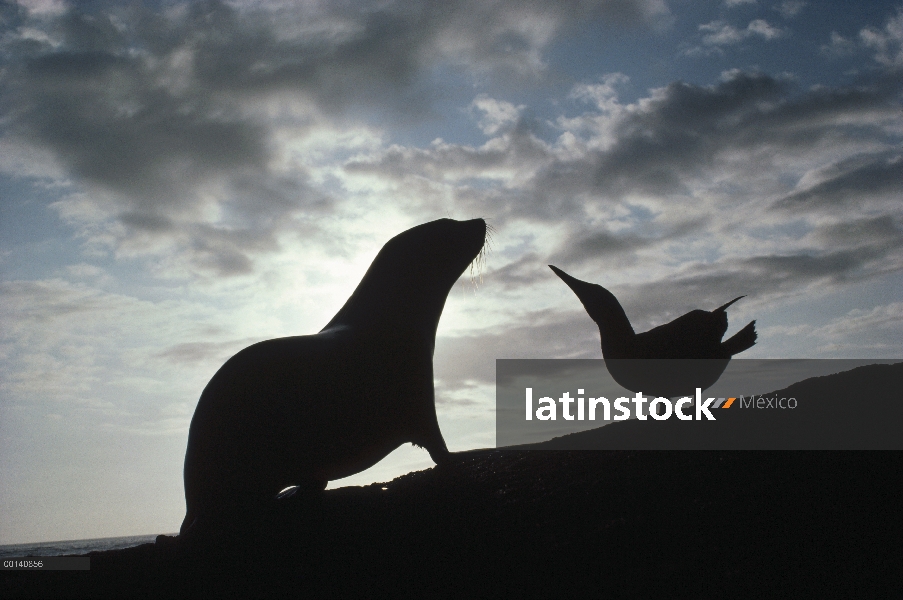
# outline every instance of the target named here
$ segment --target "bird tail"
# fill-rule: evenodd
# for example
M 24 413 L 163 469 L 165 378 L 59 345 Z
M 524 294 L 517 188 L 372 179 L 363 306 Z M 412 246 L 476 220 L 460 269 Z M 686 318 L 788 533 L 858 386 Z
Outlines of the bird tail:
M 714 312 L 712 313 L 719 312 L 723 312 L 724 311 L 730 306 L 734 303 L 741 299 L 745 297 L 745 295 L 736 298 L 732 300 L 718 308 L 711 312 Z
M 755 319 L 733 336 L 721 344 L 721 348 L 728 356 L 732 356 L 748 349 L 756 343 L 757 338 L 757 334 L 755 330 Z

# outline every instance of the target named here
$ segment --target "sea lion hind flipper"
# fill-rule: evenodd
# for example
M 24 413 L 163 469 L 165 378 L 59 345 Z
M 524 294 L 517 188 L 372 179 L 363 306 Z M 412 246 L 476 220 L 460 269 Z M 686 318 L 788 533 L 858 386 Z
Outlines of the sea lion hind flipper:
M 179 535 L 181 536 L 186 534 L 196 523 L 197 519 L 197 515 L 195 511 L 189 510 L 186 514 L 180 527 Z
M 291 486 L 279 492 L 274 498 L 279 501 L 302 495 L 316 494 L 325 490 L 328 485 L 328 481 L 319 481 L 313 480 L 304 484 L 296 485 Z

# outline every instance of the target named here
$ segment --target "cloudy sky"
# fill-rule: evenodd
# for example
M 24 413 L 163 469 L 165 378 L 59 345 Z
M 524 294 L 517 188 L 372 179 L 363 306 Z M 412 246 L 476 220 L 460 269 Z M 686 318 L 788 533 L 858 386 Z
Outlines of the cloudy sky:
M 487 218 L 497 233 L 479 286 L 463 279 L 446 304 L 435 355 L 439 420 L 451 450 L 494 445 L 494 358 L 599 358 L 598 335 L 576 298 L 545 266 L 550 263 L 614 291 L 639 332 L 696 308 L 710 309 L 746 293 L 730 311 L 730 334 L 755 317 L 761 336 L 747 357 L 897 358 L 903 355 L 903 147 L 903 5 L 897 2 L 628 0 L 547 2 L 521 0 L 140 2 L 121 3 L 21 0 L 0 10 L 0 544 L 177 531 L 184 513 L 181 471 L 190 418 L 203 386 L 227 357 L 256 340 L 317 332 L 343 303 L 384 241 L 404 229 L 437 218 Z M 345 484 L 382 480 L 431 464 L 425 452 L 407 447 Z

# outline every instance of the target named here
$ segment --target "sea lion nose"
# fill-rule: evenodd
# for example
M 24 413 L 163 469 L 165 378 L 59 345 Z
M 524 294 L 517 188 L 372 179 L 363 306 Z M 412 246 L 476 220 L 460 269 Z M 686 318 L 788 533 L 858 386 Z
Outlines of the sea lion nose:
M 480 218 L 459 222 L 466 227 L 467 234 L 467 238 L 474 240 L 474 243 L 479 242 L 479 248 L 482 248 L 485 242 L 488 229 L 488 227 L 484 219 Z
M 462 222 L 463 224 L 471 228 L 484 231 L 485 233 L 486 225 L 485 220 L 481 218 L 477 218 Z

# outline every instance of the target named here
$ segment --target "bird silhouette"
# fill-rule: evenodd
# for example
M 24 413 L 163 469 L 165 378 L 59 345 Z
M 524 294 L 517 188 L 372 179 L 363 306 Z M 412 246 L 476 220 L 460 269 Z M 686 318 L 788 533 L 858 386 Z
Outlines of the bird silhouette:
M 669 398 L 694 395 L 696 388 L 706 389 L 717 381 L 725 369 L 731 357 L 752 347 L 756 341 L 755 321 L 751 322 L 728 340 L 721 341 L 728 327 L 726 309 L 745 296 L 736 298 L 712 311 L 694 310 L 668 323 L 639 334 L 635 333 L 620 303 L 613 294 L 601 286 L 576 279 L 554 266 L 548 266 L 567 284 L 580 300 L 600 331 L 602 352 L 606 366 L 614 380 L 624 388 L 656 397 Z

